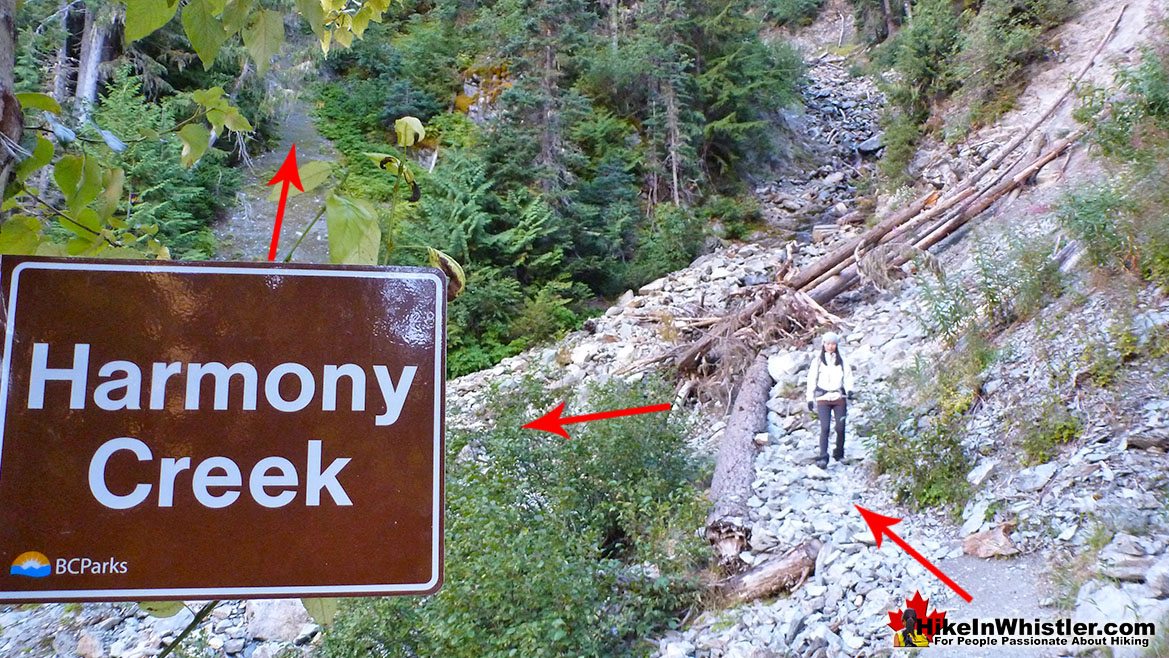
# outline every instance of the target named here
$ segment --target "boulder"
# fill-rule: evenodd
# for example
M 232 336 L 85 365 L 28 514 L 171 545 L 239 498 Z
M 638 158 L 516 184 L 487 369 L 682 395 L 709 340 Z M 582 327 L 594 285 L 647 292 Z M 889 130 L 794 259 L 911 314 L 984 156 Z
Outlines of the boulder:
M 299 599 L 280 599 L 278 600 L 257 600 L 247 601 L 245 615 L 247 626 L 247 636 L 253 639 L 293 643 L 305 625 L 313 622 Z
M 1017 554 L 1019 551 L 1008 535 L 1014 528 L 1013 524 L 1007 523 L 988 530 L 970 535 L 963 540 L 963 551 L 967 554 L 980 558 L 1003 557 Z

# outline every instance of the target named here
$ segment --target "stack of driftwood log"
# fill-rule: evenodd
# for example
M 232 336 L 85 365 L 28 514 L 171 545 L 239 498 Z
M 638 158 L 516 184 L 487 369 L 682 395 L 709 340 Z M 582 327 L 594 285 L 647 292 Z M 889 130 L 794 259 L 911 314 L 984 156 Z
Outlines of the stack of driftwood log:
M 697 340 L 637 365 L 668 361 L 683 375 L 713 369 L 725 356 L 725 346 L 732 342 L 740 346 L 754 336 L 753 355 L 764 347 L 762 337 L 783 333 L 807 336 L 807 329 L 835 318 L 822 307 L 861 280 L 860 260 L 881 246 L 888 256 L 884 267 L 896 268 L 923 254 L 1005 196 L 1019 189 L 1081 138 L 1084 132 L 1077 129 L 1047 146 L 1041 128 L 1072 93 L 1116 29 L 1125 11 L 1123 5 L 1115 21 L 1066 91 L 1047 110 L 964 179 L 944 190 L 929 192 L 802 269 L 781 272 L 776 282 L 757 286 L 752 296 L 737 310 L 711 324 L 711 328 Z M 707 519 L 706 534 L 727 577 L 719 586 L 730 601 L 741 602 L 793 589 L 813 571 L 819 542 L 808 541 L 747 571 L 739 555 L 749 547 L 748 500 L 754 478 L 755 434 L 765 429 L 766 405 L 771 384 L 764 356 L 737 358 L 735 377 L 739 382 L 718 454 L 711 489 L 712 508 Z M 1020 152 L 1019 146 L 1031 138 L 1031 147 Z

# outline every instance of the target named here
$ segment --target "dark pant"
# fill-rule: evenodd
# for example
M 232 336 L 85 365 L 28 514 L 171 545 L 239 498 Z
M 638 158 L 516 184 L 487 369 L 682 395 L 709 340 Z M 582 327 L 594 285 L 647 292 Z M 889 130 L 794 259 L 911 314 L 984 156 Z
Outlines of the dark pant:
M 847 403 L 845 397 L 830 401 L 820 401 L 816 403 L 820 424 L 820 461 L 827 462 L 828 458 L 828 441 L 831 425 L 830 416 L 835 414 L 835 424 L 836 442 L 834 454 L 835 458 L 839 460 L 843 458 Z

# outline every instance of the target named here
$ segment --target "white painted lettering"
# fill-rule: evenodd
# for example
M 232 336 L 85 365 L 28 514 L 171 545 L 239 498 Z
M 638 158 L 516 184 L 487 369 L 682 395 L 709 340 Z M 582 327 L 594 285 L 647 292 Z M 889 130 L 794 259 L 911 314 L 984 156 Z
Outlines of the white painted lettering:
M 142 376 L 141 371 L 136 364 L 128 361 L 112 361 L 103 365 L 98 372 L 99 377 L 111 377 L 116 372 L 122 372 L 124 376 L 98 385 L 94 393 L 94 402 L 101 409 L 111 411 L 126 409 L 136 410 L 140 409 Z M 122 390 L 122 396 L 116 400 L 110 394 Z
M 324 367 L 322 391 L 322 410 L 327 411 L 335 411 L 336 409 L 338 383 L 341 377 L 349 377 L 351 386 L 351 410 L 356 411 L 365 411 L 366 383 L 366 375 L 364 369 L 354 364 L 344 364 L 340 366 L 328 365 Z
M 233 461 L 225 457 L 212 457 L 203 461 L 196 467 L 192 480 L 193 492 L 198 502 L 209 508 L 217 509 L 229 506 L 237 500 L 240 495 L 239 491 L 229 490 L 217 495 L 211 493 L 209 489 L 213 487 L 238 487 L 242 484 L 240 468 Z M 217 469 L 223 471 L 223 475 L 213 475 L 212 471 Z
M 404 366 L 397 387 L 392 380 L 387 367 L 383 365 L 374 365 L 373 369 L 379 385 L 386 408 L 385 412 L 375 418 L 375 425 L 380 426 L 388 426 L 396 422 L 399 417 L 408 392 L 417 370 L 416 366 Z
M 311 372 L 307 367 L 297 363 L 283 363 L 272 369 L 265 380 L 265 395 L 269 404 L 276 410 L 284 412 L 295 412 L 304 409 L 311 401 L 315 393 L 315 381 Z M 291 400 L 284 400 L 280 393 L 280 381 L 289 373 L 299 379 L 300 389 L 297 397 Z
M 49 368 L 47 364 L 49 344 L 45 343 L 35 343 L 33 348 L 28 399 L 28 409 L 43 409 L 44 402 L 45 384 L 49 381 L 67 381 L 71 383 L 70 396 L 70 409 L 83 409 L 85 402 L 90 348 L 89 344 L 75 344 L 74 350 L 73 368 Z
M 351 506 L 352 502 L 336 477 L 351 459 L 347 458 L 335 459 L 322 473 L 322 449 L 320 440 L 309 440 L 308 445 L 308 452 L 306 485 L 306 506 L 320 506 L 321 490 L 325 488 L 338 506 Z
M 252 470 L 249 479 L 249 489 L 253 499 L 262 506 L 270 508 L 284 507 L 296 498 L 296 490 L 286 490 L 276 494 L 269 494 L 266 488 L 271 487 L 296 487 L 298 483 L 298 476 L 294 466 L 289 460 L 279 457 L 268 457 L 259 461 Z M 269 475 L 269 471 L 278 471 L 279 475 Z
M 228 407 L 228 396 L 231 377 L 238 376 L 243 379 L 243 391 L 242 410 L 255 410 L 257 394 L 257 371 L 251 363 L 235 363 L 230 368 L 219 362 L 191 363 L 188 369 L 185 409 L 194 410 L 199 408 L 202 378 L 209 373 L 214 379 L 214 396 L 213 409 L 225 411 Z
M 128 436 L 109 440 L 97 449 L 91 461 L 89 472 L 89 483 L 91 491 L 98 502 L 110 509 L 129 509 L 145 501 L 151 490 L 151 485 L 138 483 L 128 495 L 116 495 L 109 490 L 105 478 L 107 463 L 113 454 L 122 450 L 130 451 L 139 461 L 150 461 L 153 456 L 148 446 L 140 440 Z

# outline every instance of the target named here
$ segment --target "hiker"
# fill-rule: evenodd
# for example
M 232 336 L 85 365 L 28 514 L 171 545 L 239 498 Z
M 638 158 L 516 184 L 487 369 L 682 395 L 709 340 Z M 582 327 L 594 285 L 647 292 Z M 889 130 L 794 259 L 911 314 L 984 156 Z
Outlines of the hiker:
M 838 462 L 844 459 L 845 422 L 847 410 L 847 401 L 853 397 L 853 381 L 850 367 L 841 354 L 838 345 L 840 338 L 835 332 L 828 332 L 823 336 L 818 357 L 813 359 L 809 371 L 806 390 L 807 403 L 809 411 L 817 411 L 820 424 L 820 453 L 816 463 L 821 468 L 826 468 L 828 463 L 828 442 L 831 416 L 835 415 L 835 429 L 836 441 L 833 456 Z
M 917 613 L 913 608 L 908 608 L 903 612 L 902 619 L 904 625 L 903 629 L 894 635 L 894 647 L 925 647 L 929 646 L 929 640 L 921 631 L 922 621 L 917 617 Z

